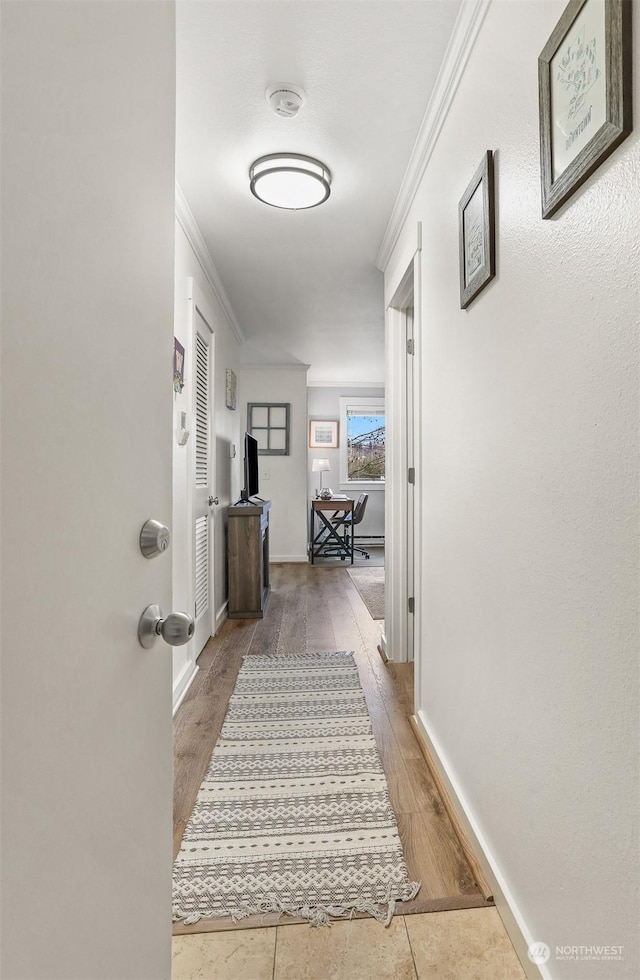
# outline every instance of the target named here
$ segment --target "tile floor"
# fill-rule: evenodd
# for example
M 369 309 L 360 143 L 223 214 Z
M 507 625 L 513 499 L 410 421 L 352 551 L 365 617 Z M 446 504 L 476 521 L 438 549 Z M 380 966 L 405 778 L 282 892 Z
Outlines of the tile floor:
M 305 924 L 174 937 L 172 980 L 525 980 L 525 975 L 496 910 L 492 907 L 395 917 L 388 929 L 370 918 L 336 922 L 329 928 L 314 929 Z

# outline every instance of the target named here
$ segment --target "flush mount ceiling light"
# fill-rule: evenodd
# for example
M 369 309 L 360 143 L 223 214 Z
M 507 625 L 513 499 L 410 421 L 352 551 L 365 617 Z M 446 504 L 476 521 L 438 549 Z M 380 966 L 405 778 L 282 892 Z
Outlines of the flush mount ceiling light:
M 282 209 L 299 210 L 313 208 L 327 200 L 330 194 L 331 174 L 327 167 L 317 159 L 294 153 L 269 154 L 256 160 L 250 168 L 250 188 L 255 197 L 267 204 Z

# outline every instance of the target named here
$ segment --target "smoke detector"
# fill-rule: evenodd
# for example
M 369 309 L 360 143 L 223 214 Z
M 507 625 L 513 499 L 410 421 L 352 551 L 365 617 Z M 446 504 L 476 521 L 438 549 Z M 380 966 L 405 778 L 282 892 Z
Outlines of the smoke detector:
M 279 84 L 268 88 L 265 93 L 265 97 L 267 102 L 275 113 L 282 118 L 291 118 L 295 117 L 300 109 L 304 104 L 306 100 L 305 92 L 299 87 L 287 84 Z

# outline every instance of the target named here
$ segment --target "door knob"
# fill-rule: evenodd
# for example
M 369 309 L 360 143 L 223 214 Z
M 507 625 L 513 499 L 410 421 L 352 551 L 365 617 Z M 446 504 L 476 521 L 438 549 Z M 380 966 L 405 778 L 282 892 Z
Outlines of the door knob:
M 140 644 L 145 648 L 152 647 L 160 635 L 171 647 L 186 644 L 193 635 L 195 627 L 193 618 L 185 612 L 178 612 L 170 614 L 165 618 L 159 606 L 152 604 L 145 609 L 140 619 L 138 629 L 138 636 Z
M 209 496 L 208 501 L 208 505 L 211 506 L 214 504 L 217 505 L 219 504 L 219 498 L 218 496 L 214 497 L 213 496 Z

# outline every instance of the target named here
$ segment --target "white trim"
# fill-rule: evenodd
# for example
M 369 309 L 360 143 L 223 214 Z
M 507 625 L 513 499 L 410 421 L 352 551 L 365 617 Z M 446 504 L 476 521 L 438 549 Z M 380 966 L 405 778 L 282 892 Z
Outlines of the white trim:
M 393 210 L 376 258 L 376 265 L 381 271 L 385 270 L 402 229 L 451 106 L 491 0 L 463 0 L 429 103 L 413 148 Z
M 437 740 L 431 732 L 424 711 L 416 711 L 415 718 L 422 737 L 433 761 L 437 768 L 469 842 L 493 892 L 496 908 L 529 980 L 553 980 L 546 966 L 538 967 L 529 960 L 527 950 L 536 939 L 529 930 L 494 856 L 491 851 L 461 787 L 450 768 L 447 758 Z
M 309 557 L 307 553 L 302 556 L 298 555 L 287 555 L 283 556 L 273 555 L 269 555 L 269 564 L 280 563 L 309 563 Z
M 223 603 L 216 614 L 215 619 L 215 635 L 217 635 L 228 617 L 228 597 Z
M 311 366 L 307 364 L 297 363 L 267 363 L 263 362 L 259 363 L 254 363 L 241 361 L 239 365 L 240 369 L 255 370 L 294 370 L 307 371 Z
M 351 382 L 339 381 L 314 381 L 310 380 L 306 383 L 308 387 L 318 387 L 346 389 L 355 388 L 380 388 L 384 390 L 385 384 L 384 380 Z
M 173 687 L 173 713 L 174 717 L 184 699 L 199 670 L 198 666 L 193 661 L 188 661 L 184 666 Z
M 221 280 L 195 218 L 177 181 L 175 187 L 175 213 L 176 219 L 184 232 L 203 271 L 221 307 L 227 321 L 238 342 L 243 345 L 245 339 Z

